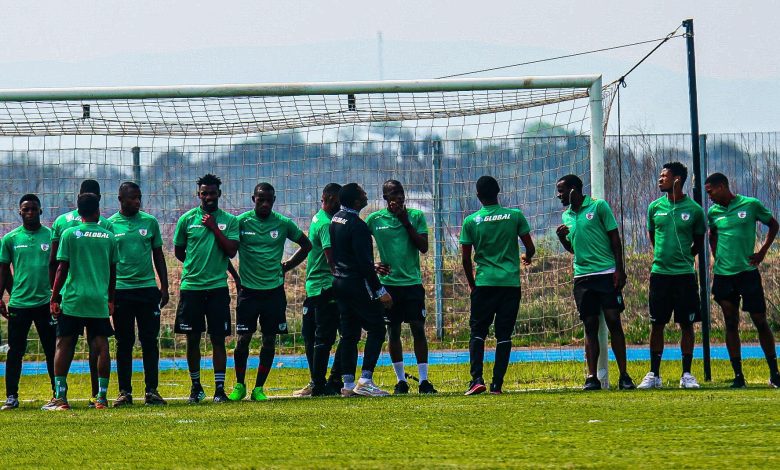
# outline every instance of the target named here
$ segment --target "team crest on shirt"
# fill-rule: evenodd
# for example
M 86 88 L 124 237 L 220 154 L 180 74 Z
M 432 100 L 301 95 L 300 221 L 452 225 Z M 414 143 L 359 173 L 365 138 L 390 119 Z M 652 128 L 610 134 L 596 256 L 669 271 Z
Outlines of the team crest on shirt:
M 279 234 L 278 230 L 273 230 L 269 232 L 272 239 L 274 239 L 278 238 Z
M 740 219 L 742 219 L 746 218 L 747 214 L 747 212 L 745 211 L 739 211 L 738 214 L 737 214 Z
M 139 229 L 138 232 L 141 236 L 146 236 L 148 232 L 147 229 Z
M 586 214 L 586 219 L 591 220 L 593 219 L 594 215 L 594 213 L 592 212 L 590 212 Z
M 226 228 L 226 224 L 218 224 L 218 226 L 219 230 L 224 231 Z
M 686 212 L 683 212 L 681 215 L 681 219 L 684 221 L 688 221 L 690 218 L 690 214 Z
M 42 243 L 40 246 L 41 250 L 45 252 L 49 250 L 50 246 L 50 245 L 46 243 Z
M 477 215 L 474 219 L 475 223 L 478 225 L 483 221 L 483 217 L 481 215 Z

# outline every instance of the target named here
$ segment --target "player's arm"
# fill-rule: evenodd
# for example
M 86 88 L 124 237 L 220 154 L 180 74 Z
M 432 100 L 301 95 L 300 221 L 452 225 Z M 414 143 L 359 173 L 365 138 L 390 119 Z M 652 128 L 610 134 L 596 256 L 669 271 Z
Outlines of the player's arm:
M 5 303 L 2 298 L 3 292 L 8 291 L 9 295 L 11 294 L 12 276 L 9 263 L 0 263 L 0 313 L 4 318 L 8 318 L 8 314 L 7 307 Z
M 54 285 L 56 273 L 57 271 L 59 262 L 56 258 L 59 246 L 59 240 L 51 240 L 49 267 L 49 278 L 50 286 Z
M 556 231 L 556 235 L 558 236 L 559 241 L 565 250 L 573 254 L 574 250 L 572 245 L 568 238 L 569 233 L 569 229 L 566 225 L 562 224 L 557 227 Z
M 614 229 L 607 232 L 610 242 L 610 246 L 616 261 L 616 269 L 614 277 L 614 284 L 616 289 L 622 289 L 626 283 L 626 275 L 624 267 L 623 253 L 622 244 L 618 230 Z
M 704 242 L 705 234 L 704 233 L 700 234 L 693 234 L 693 243 L 691 249 L 692 256 L 696 256 L 700 253 L 704 246 Z
M 114 302 L 116 286 L 116 264 L 112 263 L 110 266 L 110 272 L 108 288 L 108 300 L 109 312 L 110 316 L 113 316 L 114 310 Z
M 56 272 L 52 288 L 52 293 L 50 303 L 50 314 L 54 317 L 58 317 L 61 312 L 60 303 L 61 305 L 61 290 L 67 278 L 69 270 L 69 261 L 58 261 Z
M 535 254 L 535 246 L 531 237 L 530 233 L 528 233 L 519 237 L 525 248 L 525 253 L 521 257 L 522 263 L 525 265 L 530 265 Z
M 152 257 L 154 266 L 160 282 L 161 299 L 159 307 L 162 308 L 169 302 L 169 285 L 167 269 L 167 265 L 162 247 L 152 248 Z
M 287 261 L 282 261 L 282 272 L 285 273 L 293 269 L 300 264 L 306 259 L 306 255 L 308 255 L 311 250 L 311 242 L 305 233 L 301 232 L 301 236 L 294 242 L 298 244 L 298 248 Z
M 710 248 L 713 258 L 716 258 L 717 254 L 718 235 L 716 226 L 710 226 L 709 233 L 709 242 Z
M 473 246 L 472 244 L 462 244 L 462 264 L 469 289 L 473 291 L 476 287 L 475 282 L 473 268 L 472 256 Z
M 185 261 L 186 255 L 186 245 L 184 246 L 175 245 L 174 250 L 175 257 L 181 262 L 183 263 Z
M 768 223 L 764 224 L 769 227 L 769 231 L 765 240 L 759 251 L 749 257 L 751 266 L 757 266 L 762 262 L 775 239 L 780 227 L 777 220 L 772 216 Z
M 211 231 L 214 235 L 218 246 L 228 258 L 234 258 L 237 253 L 239 245 L 239 240 L 230 240 L 225 235 L 217 226 L 216 218 L 210 214 L 203 215 L 202 221 L 203 225 Z
M 235 268 L 230 260 L 228 260 L 228 264 L 227 269 L 228 272 L 231 276 L 233 278 L 237 293 L 238 292 L 240 292 L 241 288 L 241 281 L 240 276 L 238 272 Z
M 655 244 L 655 240 L 654 236 L 655 232 L 654 230 L 649 230 L 648 233 L 649 238 L 651 245 L 652 248 L 654 248 Z M 697 236 L 694 236 L 694 240 L 696 237 Z M 694 242 L 695 244 L 695 239 Z
M 332 274 L 335 272 L 335 264 L 334 262 L 332 248 L 324 248 L 323 250 L 329 266 Z

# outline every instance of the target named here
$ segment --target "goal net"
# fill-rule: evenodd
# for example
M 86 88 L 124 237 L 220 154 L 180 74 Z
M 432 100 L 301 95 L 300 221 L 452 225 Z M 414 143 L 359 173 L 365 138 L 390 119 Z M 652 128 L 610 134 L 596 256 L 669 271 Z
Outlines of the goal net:
M 108 216 L 119 210 L 116 195 L 119 184 L 129 180 L 139 182 L 143 195 L 143 209 L 158 218 L 163 232 L 171 289 L 171 302 L 162 312 L 161 371 L 186 371 L 184 340 L 172 333 L 182 265 L 173 257 L 172 236 L 177 217 L 198 204 L 195 181 L 207 172 L 223 179 L 220 207 L 236 215 L 252 208 L 251 193 L 257 182 L 268 181 L 276 188 L 275 210 L 291 218 L 307 233 L 323 187 L 329 182 L 359 182 L 368 192 L 369 204 L 362 216 L 384 207 L 380 188 L 385 179 L 397 179 L 405 186 L 407 205 L 425 212 L 431 248 L 421 259 L 427 306 L 432 380 L 436 381 L 436 369 L 468 362 L 469 295 L 460 261 L 458 238 L 463 218 L 481 207 L 475 195 L 475 181 L 482 175 L 493 175 L 501 185 L 500 203 L 524 210 L 538 251 L 532 266 L 522 270 L 523 298 L 513 341 L 514 348 L 505 388 L 541 388 L 580 385 L 583 375 L 582 332 L 571 295 L 571 258 L 561 250 L 554 234 L 562 209 L 555 192 L 556 179 L 571 172 L 582 176 L 590 194 L 603 197 L 603 133 L 614 89 L 602 86 L 600 76 L 567 76 L 409 81 L 71 89 L 0 90 L 0 169 L 4 177 L 4 190 L 0 195 L 0 231 L 6 233 L 21 223 L 17 210 L 19 196 L 29 192 L 39 195 L 43 206 L 42 222 L 49 227 L 57 216 L 73 208 L 81 179 L 96 178 L 102 186 L 101 214 Z M 300 329 L 304 296 L 304 267 L 299 267 L 285 276 L 290 334 L 279 338 L 275 368 L 267 385 L 273 390 L 275 377 L 306 366 Z M 21 386 L 45 399 L 48 392 L 43 353 L 32 329 Z M 161 381 L 163 396 L 184 396 L 189 385 L 185 373 Z M 85 344 L 79 345 L 71 374 L 87 372 Z M 142 389 L 140 349 L 136 348 L 134 387 Z M 387 385 L 395 382 L 391 371 L 379 378 Z M 405 350 L 411 351 L 411 337 L 404 329 Z M 249 368 L 258 365 L 254 343 Z M 406 355 L 407 369 L 415 364 L 413 355 Z M 2 326 L 2 344 L 7 342 L 7 325 Z M 227 383 L 234 380 L 229 362 Z M 85 374 L 70 381 L 89 381 Z M 288 242 L 288 255 L 296 248 Z M 384 354 L 380 364 L 390 363 Z

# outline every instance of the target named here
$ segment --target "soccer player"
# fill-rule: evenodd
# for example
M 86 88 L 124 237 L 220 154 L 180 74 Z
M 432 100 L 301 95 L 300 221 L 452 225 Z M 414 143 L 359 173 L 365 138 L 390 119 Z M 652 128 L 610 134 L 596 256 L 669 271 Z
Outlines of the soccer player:
M 405 193 L 402 184 L 396 180 L 388 180 L 382 185 L 383 197 L 388 206 L 367 216 L 366 222 L 376 242 L 381 262 L 376 265 L 380 280 L 393 299 L 393 306 L 389 313 L 390 324 L 388 326 L 388 349 L 398 381 L 394 390 L 394 394 L 405 394 L 409 392 L 403 360 L 403 348 L 401 340 L 401 323 L 408 323 L 412 334 L 419 375 L 419 393 L 429 394 L 437 392 L 428 379 L 428 346 L 425 331 L 426 310 L 425 305 L 425 291 L 422 285 L 419 254 L 428 252 L 428 237 L 426 220 L 422 211 L 405 207 Z
M 255 208 L 237 216 L 240 236 L 239 251 L 239 271 L 241 285 L 236 312 L 236 331 L 238 338 L 234 352 L 236 383 L 229 397 L 230 401 L 241 401 L 247 394 L 245 379 L 250 342 L 259 322 L 261 327 L 262 343 L 259 358 L 259 365 L 254 388 L 251 394 L 251 401 L 268 401 L 263 389 L 273 363 L 277 334 L 288 334 L 286 318 L 287 301 L 284 286 L 284 274 L 302 263 L 311 249 L 311 242 L 292 220 L 272 210 L 276 199 L 274 187 L 265 181 L 255 187 L 252 199 Z M 288 239 L 298 244 L 300 248 L 287 260 L 282 262 L 285 243 Z
M 62 232 L 57 258 L 59 262 L 50 300 L 50 314 L 57 318 L 57 341 L 54 363 L 55 397 L 42 408 L 46 410 L 66 410 L 70 408 L 67 399 L 67 384 L 66 379 L 73 357 L 78 337 L 85 329 L 90 350 L 97 356 L 97 368 L 99 389 L 94 401 L 95 408 L 104 409 L 109 405 L 106 396 L 110 373 L 110 361 L 108 339 L 113 333 L 110 317 L 113 312 L 118 255 L 114 235 L 111 231 L 99 225 L 99 198 L 96 194 L 85 193 L 78 196 L 78 212 L 82 219 L 82 224 Z
M 562 215 L 563 224 L 557 227 L 556 233 L 562 246 L 574 256 L 574 283 L 573 292 L 580 318 L 583 322 L 586 336 L 586 353 L 588 373 L 583 390 L 601 390 L 601 384 L 597 376 L 597 363 L 600 351 L 598 334 L 600 313 L 603 312 L 611 336 L 612 348 L 620 372 L 619 389 L 635 389 L 634 384 L 626 369 L 626 345 L 620 314 L 624 309 L 622 291 L 626 281 L 622 252 L 622 245 L 616 221 L 607 201 L 594 199 L 582 193 L 582 180 L 575 175 L 566 175 L 558 180 L 556 187 L 559 198 L 563 206 L 569 206 Z
M 68 228 L 77 226 L 82 223 L 82 219 L 77 210 L 73 210 L 57 217 L 52 226 L 49 273 L 50 284 L 53 285 L 58 264 L 56 257 L 58 253 L 59 243 L 63 232 Z M 98 391 L 97 357 L 91 351 L 88 358 L 89 365 L 92 391 L 92 397 L 96 396 Z M 100 201 L 101 195 L 100 184 L 96 181 L 91 179 L 87 179 L 82 181 L 80 186 L 79 195 L 87 193 L 95 194 Z M 101 226 L 111 231 L 111 223 L 101 215 L 97 223 Z M 94 398 L 90 398 L 90 407 L 95 407 Z
M 11 264 L 13 268 L 12 288 L 8 305 L 0 298 L 0 314 L 8 320 L 8 340 L 9 348 L 6 359 L 6 391 L 7 399 L 1 409 L 8 410 L 19 408 L 18 389 L 21 373 L 23 357 L 26 351 L 29 330 L 34 322 L 45 355 L 48 372 L 53 391 L 54 383 L 53 365 L 56 337 L 56 330 L 50 319 L 48 303 L 51 296 L 51 289 L 48 277 L 49 251 L 51 247 L 51 230 L 40 223 L 40 216 L 42 212 L 39 198 L 33 194 L 26 194 L 19 200 L 19 212 L 23 225 L 6 234 L 0 243 L 0 286 L 4 286 L 11 281 Z
M 342 396 L 361 395 L 371 397 L 389 395 L 377 386 L 373 380 L 373 373 L 385 339 L 385 309 L 392 308 L 392 298 L 380 281 L 375 270 L 371 234 L 366 224 L 359 216 L 359 211 L 367 206 L 366 192 L 356 183 L 348 183 L 339 190 L 340 210 L 333 216 L 330 227 L 331 244 L 334 266 L 334 276 L 333 287 L 340 314 L 342 358 L 342 377 L 344 385 L 341 391 Z M 367 332 L 361 376 L 355 385 L 355 374 L 358 353 L 357 344 L 361 335 L 361 328 Z
M 520 261 L 529 266 L 536 250 L 530 234 L 530 227 L 521 210 L 502 207 L 498 201 L 500 186 L 492 176 L 481 176 L 476 183 L 477 196 L 483 208 L 465 218 L 461 228 L 460 241 L 462 248 L 462 264 L 471 294 L 469 350 L 471 381 L 465 395 L 480 394 L 486 390 L 483 374 L 485 341 L 490 325 L 495 322 L 496 347 L 492 381 L 489 390 L 491 394 L 501 394 L 504 379 L 511 353 L 511 339 L 517 318 L 521 296 L 520 279 Z M 526 248 L 521 258 L 519 251 L 518 236 Z M 472 253 L 477 266 L 475 278 L 472 260 Z
M 337 395 L 343 387 L 340 374 L 341 350 L 341 342 L 336 350 L 329 380 L 326 382 L 327 365 L 331 349 L 335 342 L 339 324 L 339 311 L 333 294 L 332 253 L 329 229 L 333 215 L 339 210 L 340 203 L 337 197 L 342 185 L 330 183 L 324 187 L 321 197 L 321 208 L 312 218 L 308 236 L 313 247 L 307 258 L 305 290 L 307 296 L 303 304 L 303 317 L 302 334 L 305 343 L 307 360 L 309 365 L 311 380 L 310 384 L 293 394 L 297 396 L 306 396 Z
M 197 194 L 201 204 L 187 212 L 178 220 L 174 235 L 175 256 L 183 265 L 180 289 L 180 298 L 176 313 L 175 332 L 187 336 L 187 361 L 192 384 L 188 403 L 195 404 L 202 402 L 206 396 L 200 380 L 200 342 L 202 333 L 207 330 L 213 349 L 213 359 L 215 378 L 214 402 L 223 403 L 229 401 L 224 389 L 226 365 L 226 355 L 225 338 L 231 334 L 230 296 L 227 284 L 227 271 L 229 260 L 238 252 L 239 234 L 237 218 L 218 207 L 222 181 L 214 174 L 207 174 L 197 180 Z
M 745 388 L 746 384 L 742 371 L 739 331 L 739 310 L 741 301 L 743 311 L 748 312 L 758 332 L 760 343 L 770 370 L 770 385 L 776 388 L 780 387 L 780 375 L 778 371 L 774 337 L 766 317 L 766 305 L 761 277 L 757 267 L 764 259 L 778 232 L 778 223 L 771 213 L 758 199 L 731 193 L 727 176 L 720 173 L 713 173 L 705 181 L 705 189 L 713 204 L 707 214 L 710 231 L 709 243 L 714 257 L 712 292 L 715 301 L 721 306 L 726 326 L 726 343 L 735 376 L 731 388 Z M 755 251 L 757 220 L 770 228 L 761 249 Z
M 116 360 L 119 391 L 114 407 L 132 405 L 132 353 L 136 338 L 135 329 L 137 323 L 139 337 L 142 349 L 145 386 L 145 403 L 150 406 L 167 404 L 157 391 L 158 384 L 160 311 L 169 301 L 167 269 L 162 247 L 163 243 L 157 218 L 140 210 L 142 197 L 140 187 L 134 182 L 124 182 L 119 186 L 118 195 L 120 210 L 109 218 L 116 240 L 119 259 L 117 265 L 117 280 L 113 321 L 116 338 Z M 160 280 L 159 290 L 155 277 L 155 269 Z
M 665 195 L 652 202 L 648 208 L 647 219 L 650 241 L 654 248 L 654 255 L 650 278 L 649 297 L 649 307 L 651 326 L 650 342 L 651 370 L 637 387 L 641 389 L 662 388 L 660 368 L 664 345 L 664 329 L 674 313 L 674 320 L 681 328 L 682 375 L 679 384 L 680 388 L 699 388 L 699 384 L 691 373 L 694 342 L 694 322 L 701 321 L 698 287 L 694 266 L 694 258 L 703 245 L 706 226 L 704 212 L 700 205 L 684 194 L 683 188 L 687 178 L 687 168 L 679 162 L 672 162 L 664 165 L 658 180 L 658 187 Z

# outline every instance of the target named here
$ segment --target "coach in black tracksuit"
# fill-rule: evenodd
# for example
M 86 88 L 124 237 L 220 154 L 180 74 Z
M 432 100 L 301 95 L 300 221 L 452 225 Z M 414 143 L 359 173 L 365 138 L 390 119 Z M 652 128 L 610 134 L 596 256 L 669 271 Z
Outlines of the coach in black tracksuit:
M 340 313 L 342 354 L 341 360 L 344 385 L 342 395 L 384 396 L 388 394 L 374 385 L 372 376 L 385 339 L 385 330 L 384 308 L 391 308 L 392 300 L 377 276 L 374 266 L 372 238 L 366 223 L 359 217 L 359 211 L 367 205 L 367 193 L 356 183 L 350 183 L 343 186 L 339 194 L 342 209 L 333 216 L 330 227 L 331 245 L 334 264 L 334 292 Z M 357 345 L 363 328 L 367 333 L 361 376 L 356 386 L 354 376 L 357 364 Z

